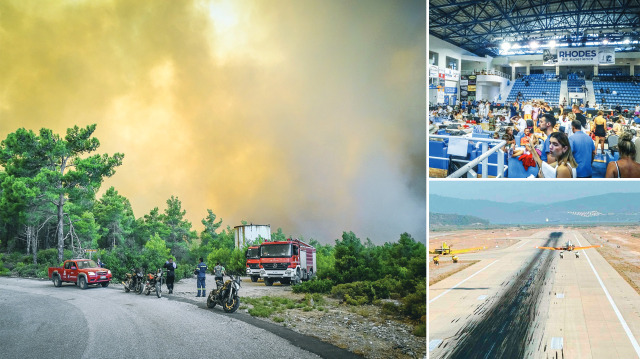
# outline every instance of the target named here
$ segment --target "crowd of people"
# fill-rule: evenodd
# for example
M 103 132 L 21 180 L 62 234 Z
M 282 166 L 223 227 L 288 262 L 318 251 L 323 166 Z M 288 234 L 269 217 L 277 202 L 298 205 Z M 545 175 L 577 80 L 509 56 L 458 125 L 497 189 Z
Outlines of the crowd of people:
M 640 178 L 640 150 L 635 150 L 640 144 L 640 105 L 636 106 L 635 112 L 625 112 L 614 110 L 600 111 L 594 116 L 584 114 L 585 106 L 574 105 L 566 110 L 562 107 L 554 109 L 544 101 L 516 101 L 508 106 L 495 107 L 489 102 L 468 102 L 460 103 L 455 106 L 439 107 L 430 112 L 430 120 L 429 133 L 434 134 L 443 127 L 454 134 L 470 137 L 480 124 L 491 133 L 494 139 L 501 139 L 506 141 L 505 151 L 522 161 L 526 171 L 529 167 L 538 166 L 538 177 L 575 178 L 589 178 L 593 176 L 592 165 L 594 161 L 605 162 L 605 144 L 610 152 L 619 152 L 619 159 L 608 163 L 605 176 L 609 178 Z M 437 117 L 445 120 L 442 125 L 436 125 L 432 119 Z

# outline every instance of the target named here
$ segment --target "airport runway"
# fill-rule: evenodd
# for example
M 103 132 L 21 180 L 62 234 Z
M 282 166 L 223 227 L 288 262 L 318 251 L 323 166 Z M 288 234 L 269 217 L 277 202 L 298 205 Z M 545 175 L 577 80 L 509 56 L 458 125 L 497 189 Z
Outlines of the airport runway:
M 622 277 L 593 249 L 581 250 L 579 259 L 571 252 L 564 252 L 564 259 L 560 259 L 558 251 L 536 249 L 535 246 L 562 246 L 569 240 L 579 247 L 600 243 L 590 243 L 576 231 L 553 232 L 541 231 L 505 249 L 458 255 L 462 259 L 480 259 L 478 263 L 429 287 L 429 358 L 640 358 L 640 297 Z

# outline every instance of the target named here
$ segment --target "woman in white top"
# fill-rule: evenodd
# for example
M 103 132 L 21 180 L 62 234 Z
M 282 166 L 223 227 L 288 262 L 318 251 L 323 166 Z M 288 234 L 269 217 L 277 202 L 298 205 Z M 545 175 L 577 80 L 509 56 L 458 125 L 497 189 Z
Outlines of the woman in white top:
M 549 177 L 549 175 L 543 175 L 542 171 L 547 172 L 544 167 L 550 168 L 555 168 L 555 178 L 576 178 L 576 172 L 577 164 L 573 156 L 569 140 L 565 134 L 560 132 L 554 132 L 549 135 L 549 151 L 557 161 L 549 164 L 543 163 L 535 150 L 531 144 L 527 144 L 528 149 L 530 150 L 533 158 L 540 169 L 539 177 Z

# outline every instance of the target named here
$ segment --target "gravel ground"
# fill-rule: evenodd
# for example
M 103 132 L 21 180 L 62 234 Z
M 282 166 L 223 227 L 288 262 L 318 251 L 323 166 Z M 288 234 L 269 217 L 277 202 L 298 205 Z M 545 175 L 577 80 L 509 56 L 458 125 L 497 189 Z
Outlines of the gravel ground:
M 327 298 L 324 307 L 327 311 L 320 311 L 316 310 L 305 312 L 300 309 L 287 310 L 284 314 L 278 314 L 284 321 L 277 323 L 270 319 L 258 318 L 293 330 L 302 334 L 313 336 L 354 353 L 362 355 L 368 358 L 421 358 L 426 357 L 426 339 L 412 334 L 413 326 L 404 323 L 381 313 L 380 308 L 370 305 L 357 307 L 342 305 L 336 300 Z M 302 300 L 305 295 L 292 293 L 290 286 L 277 283 L 267 288 L 262 281 L 254 283 L 247 277 L 243 277 L 240 292 L 241 297 L 279 296 L 295 300 Z M 206 302 L 206 298 L 197 298 L 197 284 L 195 278 L 186 278 L 174 284 L 174 295 L 169 295 L 163 292 L 167 297 L 176 296 Z M 212 276 L 206 279 L 207 293 L 216 286 Z M 249 309 L 243 309 L 239 310 L 246 313 Z M 246 306 L 241 300 L 241 307 Z

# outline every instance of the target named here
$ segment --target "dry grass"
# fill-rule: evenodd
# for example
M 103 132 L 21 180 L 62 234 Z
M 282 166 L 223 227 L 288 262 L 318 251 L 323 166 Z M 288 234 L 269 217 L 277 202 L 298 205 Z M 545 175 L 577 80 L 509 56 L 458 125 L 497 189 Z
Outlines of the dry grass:
M 465 261 L 467 260 L 462 260 L 455 265 L 450 265 L 452 269 L 442 273 L 438 274 L 433 277 L 430 276 L 429 281 L 429 285 L 432 285 L 446 278 L 467 268 L 480 261 L 478 260 L 473 260 Z M 431 267 L 434 266 L 432 262 L 429 265 L 431 271 Z
M 630 284 L 633 289 L 640 295 L 640 285 L 632 277 L 640 277 L 640 269 L 638 266 L 631 264 L 627 262 L 622 258 L 616 255 L 614 249 L 607 247 L 602 247 L 596 249 L 619 274 L 624 278 L 626 282 Z
M 640 294 L 640 267 L 638 257 L 633 252 L 640 252 L 640 241 L 637 240 L 638 233 L 633 231 L 636 227 L 605 227 L 603 228 L 593 228 L 589 230 L 581 231 L 584 237 L 594 243 L 601 243 L 605 246 L 596 249 L 603 257 L 638 294 Z

